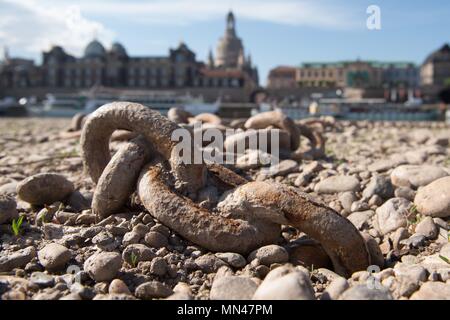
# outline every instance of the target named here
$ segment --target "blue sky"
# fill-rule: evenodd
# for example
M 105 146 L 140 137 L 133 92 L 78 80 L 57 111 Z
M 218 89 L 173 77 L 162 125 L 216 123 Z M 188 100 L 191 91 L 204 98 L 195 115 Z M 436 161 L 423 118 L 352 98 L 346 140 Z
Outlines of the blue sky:
M 95 36 L 107 46 L 114 41 L 120 41 L 127 49 L 130 55 L 166 55 L 170 46 L 175 48 L 181 39 L 196 53 L 199 59 L 204 60 L 210 48 L 215 49 L 218 39 L 224 33 L 226 12 L 231 8 L 236 14 L 238 35 L 243 39 L 246 52 L 252 54 L 253 62 L 258 66 L 263 83 L 269 70 L 278 65 L 295 65 L 309 61 L 325 61 L 362 58 L 376 60 L 412 61 L 420 64 L 430 52 L 450 41 L 450 0 L 370 0 L 227 0 L 223 1 L 203 0 L 81 0 L 77 1 L 57 0 L 0 0 L 0 46 L 8 45 L 11 55 L 40 59 L 40 52 L 54 44 L 63 45 L 71 54 L 80 55 L 86 44 Z M 366 28 L 367 7 L 374 4 L 381 8 L 381 31 L 371 31 Z

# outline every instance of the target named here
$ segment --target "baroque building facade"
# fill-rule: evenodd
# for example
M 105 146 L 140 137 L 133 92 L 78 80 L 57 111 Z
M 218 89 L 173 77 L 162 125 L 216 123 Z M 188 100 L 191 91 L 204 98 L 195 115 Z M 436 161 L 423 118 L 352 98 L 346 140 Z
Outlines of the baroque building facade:
M 195 53 L 182 41 L 175 49 L 170 49 L 167 56 L 130 56 L 123 45 L 116 42 L 110 48 L 106 48 L 97 40 L 91 41 L 86 47 L 82 57 L 76 57 L 68 53 L 60 46 L 55 46 L 42 54 L 42 65 L 36 66 L 32 60 L 14 59 L 5 56 L 0 66 L 0 87 L 6 92 L 10 89 L 43 88 L 50 92 L 57 89 L 66 90 L 77 90 L 90 88 L 96 86 L 115 88 L 147 90 L 189 90 L 201 93 L 204 89 L 212 96 L 220 96 L 222 92 L 244 90 L 249 92 L 258 87 L 258 75 L 257 68 L 253 66 L 250 56 L 245 57 L 243 44 L 241 39 L 237 37 L 234 14 L 230 12 L 227 16 L 225 34 L 219 41 L 215 60 L 211 51 L 206 63 L 198 60 Z

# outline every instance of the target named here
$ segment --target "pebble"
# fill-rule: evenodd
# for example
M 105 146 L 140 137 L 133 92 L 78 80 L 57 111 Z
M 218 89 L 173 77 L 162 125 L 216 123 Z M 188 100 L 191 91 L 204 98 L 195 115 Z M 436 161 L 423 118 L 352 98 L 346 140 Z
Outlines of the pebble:
M 359 180 L 352 176 L 333 176 L 321 181 L 316 185 L 314 189 L 317 193 L 322 194 L 331 194 L 350 191 L 354 192 L 359 191 L 360 187 Z
M 392 197 L 394 193 L 394 189 L 392 185 L 390 180 L 388 178 L 381 176 L 377 175 L 373 177 L 372 178 L 364 190 L 362 195 L 366 199 L 370 199 L 372 196 L 377 195 L 381 198 L 384 199 L 388 199 Z
M 173 294 L 173 293 L 172 289 L 163 283 L 162 283 L 158 281 L 149 281 L 151 282 L 146 282 L 138 286 L 135 291 L 135 296 L 140 299 L 144 300 L 148 300 L 160 298 L 165 298 Z
M 10 223 L 13 219 L 17 219 L 19 216 L 17 209 L 17 205 L 15 200 L 12 196 L 5 195 L 0 194 L 0 224 Z
M 109 281 L 115 278 L 122 265 L 122 259 L 120 254 L 115 252 L 101 252 L 93 255 L 86 260 L 84 264 L 84 269 L 89 275 L 93 279 L 98 282 Z
M 150 268 L 150 273 L 159 276 L 164 276 L 167 272 L 169 268 L 169 267 L 167 263 L 164 259 L 160 257 L 156 257 L 151 261 Z
M 8 255 L 4 255 L 0 256 L 0 272 L 7 272 L 12 270 L 16 268 L 24 268 L 36 255 L 36 250 L 33 246 L 29 246 L 29 247 L 19 250 L 13 253 Z
M 415 228 L 415 233 L 418 234 L 424 235 L 427 239 L 436 239 L 439 233 L 439 229 L 437 225 L 434 223 L 433 218 L 429 217 L 426 217 L 418 223 Z
M 258 286 L 254 281 L 249 278 L 245 277 L 231 276 L 224 276 L 214 281 L 211 288 L 210 295 L 210 300 L 250 300 L 253 296 Z
M 286 263 L 289 259 L 289 255 L 287 251 L 283 247 L 276 245 L 268 245 L 255 250 L 248 255 L 247 261 L 250 262 L 255 259 L 259 260 L 261 264 L 269 266 L 274 263 Z
M 207 254 L 199 257 L 195 259 L 195 263 L 200 269 L 201 270 L 206 273 L 212 273 L 217 271 L 220 267 L 228 265 L 224 261 L 218 258 L 213 254 Z
M 40 173 L 25 179 L 17 185 L 17 193 L 19 198 L 31 204 L 38 205 L 51 204 L 57 201 L 61 201 L 68 197 L 75 189 L 73 183 L 68 180 L 65 176 L 55 173 Z
M 346 218 L 355 225 L 355 227 L 361 230 L 368 228 L 371 217 L 375 214 L 375 212 L 371 210 L 367 210 L 369 211 L 356 212 L 352 213 Z
M 347 280 L 345 278 L 341 277 L 336 277 L 338 278 L 333 279 L 321 296 L 321 300 L 337 300 L 342 293 L 349 288 L 349 284 Z
M 421 214 L 433 217 L 439 217 L 444 218 L 450 216 L 450 177 L 444 177 L 433 182 L 424 187 L 419 189 L 414 200 L 417 209 Z
M 410 299 L 413 300 L 450 300 L 450 283 L 434 282 L 426 282 L 421 286 L 419 290 L 412 295 Z
M 391 174 L 391 178 L 392 184 L 398 187 L 410 187 L 416 190 L 418 187 L 425 186 L 438 179 L 449 175 L 443 168 L 434 166 L 424 165 L 420 166 L 412 165 L 404 165 L 396 168 Z
M 116 279 L 112 280 L 108 288 L 108 293 L 113 294 L 124 294 L 131 295 L 131 293 L 128 287 L 125 283 L 125 282 L 119 279 Z
M 396 230 L 401 227 L 407 227 L 407 214 L 412 205 L 411 201 L 401 198 L 392 198 L 386 202 L 380 207 L 376 211 L 376 215 L 375 217 L 377 229 L 384 235 L 388 233 Z
M 416 192 L 413 190 L 407 187 L 398 187 L 400 188 L 396 188 L 394 193 L 396 198 L 404 198 L 410 201 L 414 201 L 415 195 L 416 197 Z
M 340 194 L 338 199 L 341 203 L 342 207 L 348 212 L 351 212 L 351 209 L 352 203 L 356 201 L 357 199 L 356 194 L 355 196 L 354 192 L 344 192 Z
M 371 289 L 365 284 L 361 284 L 352 287 L 345 291 L 339 298 L 339 300 L 393 300 L 391 293 L 386 289 L 379 289 L 375 288 Z
M 315 294 L 309 276 L 305 273 L 288 266 L 284 266 L 275 269 L 270 272 L 258 288 L 253 296 L 253 300 L 315 300 Z
M 299 167 L 298 163 L 296 161 L 292 160 L 284 160 L 276 164 L 269 167 L 267 173 L 266 173 L 268 177 L 283 176 L 284 176 L 290 173 L 298 171 Z
M 216 257 L 224 261 L 234 268 L 241 268 L 245 266 L 246 262 L 245 258 L 241 255 L 237 253 L 228 252 L 226 253 L 216 253 Z
M 30 282 L 37 285 L 42 288 L 49 287 L 53 286 L 55 282 L 54 277 L 45 273 L 41 272 L 33 272 L 30 277 Z
M 150 248 L 143 244 L 133 244 L 129 245 L 123 250 L 122 255 L 122 259 L 129 264 L 132 265 L 142 261 L 149 261 L 153 259 L 156 255 L 155 254 Z M 135 259 L 134 261 L 132 260 Z
M 159 248 L 166 247 L 168 244 L 168 237 L 163 234 L 159 232 L 155 231 L 151 231 L 145 235 L 145 242 L 150 246 L 155 248 Z
M 70 260 L 72 256 L 71 251 L 64 246 L 56 243 L 50 243 L 38 252 L 38 257 L 39 261 L 45 269 L 50 270 L 59 270 L 63 268 Z

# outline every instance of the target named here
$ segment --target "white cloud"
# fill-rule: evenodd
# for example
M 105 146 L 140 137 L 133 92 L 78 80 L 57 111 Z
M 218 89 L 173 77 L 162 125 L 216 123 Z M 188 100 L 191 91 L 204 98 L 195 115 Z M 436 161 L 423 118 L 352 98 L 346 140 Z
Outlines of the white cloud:
M 87 42 L 96 36 L 105 43 L 110 43 L 114 37 L 114 33 L 98 22 L 88 19 L 82 15 L 79 6 L 75 5 L 62 5 L 58 0 L 57 5 L 53 5 L 48 1 L 21 0 L 0 0 L 0 44 L 11 46 L 15 48 L 20 48 L 26 53 L 35 55 L 43 50 L 49 49 L 53 45 L 63 45 L 68 52 L 75 54 L 81 54 Z
M 355 12 L 350 6 L 326 0 L 237 0 L 222 1 L 202 0 L 163 0 L 143 1 L 133 0 L 124 2 L 105 0 L 89 1 L 83 0 L 78 3 L 84 11 L 100 15 L 113 16 L 119 19 L 123 17 L 128 18 L 149 24 L 175 24 L 184 25 L 200 21 L 206 21 L 223 17 L 230 8 L 241 18 L 291 25 L 296 25 L 324 28 L 350 28 L 355 26 Z
M 109 28 L 114 28 L 117 20 L 121 20 L 131 24 L 160 25 L 187 25 L 199 22 L 223 19 L 226 12 L 230 9 L 234 11 L 238 19 L 245 19 L 297 26 L 320 28 L 346 29 L 356 27 L 358 19 L 365 21 L 365 16 L 359 16 L 354 7 L 342 4 L 338 5 L 334 0 L 231 0 L 225 1 L 201 0 L 87 0 L 72 1 L 66 0 L 0 0 L 0 45 L 6 44 L 14 48 L 19 48 L 22 54 L 37 56 L 43 50 L 47 49 L 52 45 L 61 45 L 70 53 L 80 55 L 88 42 L 95 36 L 106 45 L 110 44 L 115 37 L 115 33 Z M 95 19 L 101 19 L 105 24 L 101 23 Z

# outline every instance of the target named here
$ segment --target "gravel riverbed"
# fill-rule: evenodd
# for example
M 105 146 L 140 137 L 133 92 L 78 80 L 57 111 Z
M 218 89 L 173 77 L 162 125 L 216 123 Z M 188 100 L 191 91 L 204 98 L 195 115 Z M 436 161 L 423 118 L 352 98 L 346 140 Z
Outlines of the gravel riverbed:
M 84 171 L 78 135 L 66 133 L 71 119 L 0 118 L 0 295 L 3 300 L 177 299 L 301 299 L 316 300 L 389 299 L 450 299 L 450 248 L 448 230 L 450 211 L 450 126 L 440 123 L 337 122 L 337 126 L 322 131 L 326 141 L 325 158 L 299 161 L 288 159 L 282 161 L 270 176 L 263 175 L 259 168 L 239 168 L 234 171 L 248 179 L 280 182 L 306 193 L 346 217 L 365 237 L 372 264 L 368 269 L 359 271 L 346 278 L 334 272 L 331 260 L 320 244 L 291 226 L 282 225 L 277 241 L 257 249 L 246 256 L 232 252 L 211 252 L 187 240 L 157 220 L 142 206 L 131 202 L 120 212 L 99 221 L 92 212 L 91 205 L 95 185 Z M 42 205 L 33 205 L 32 194 L 26 200 L 17 196 L 17 189 L 24 179 L 43 172 L 64 175 L 68 182 L 54 190 L 50 184 L 37 186 L 42 190 L 51 189 L 50 200 L 54 196 L 63 199 Z M 17 222 L 19 216 L 24 217 L 17 236 L 13 233 L 12 221 Z M 116 152 L 123 142 L 115 141 L 110 144 L 112 152 Z

